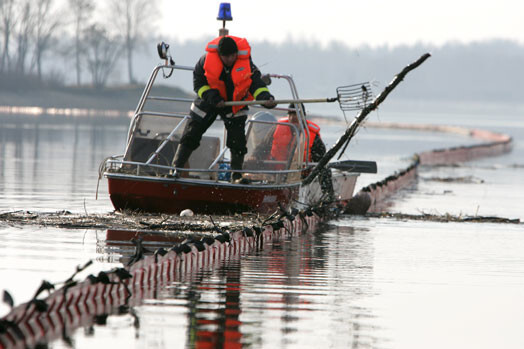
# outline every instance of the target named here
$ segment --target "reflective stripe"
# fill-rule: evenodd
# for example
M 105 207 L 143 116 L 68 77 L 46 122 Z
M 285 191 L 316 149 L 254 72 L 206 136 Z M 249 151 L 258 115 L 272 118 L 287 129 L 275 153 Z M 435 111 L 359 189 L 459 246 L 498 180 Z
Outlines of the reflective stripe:
M 209 90 L 212 88 L 208 85 L 205 85 L 203 86 L 199 89 L 197 93 L 200 98 L 203 98 L 202 95 L 205 91 Z
M 320 129 L 320 127 L 318 125 L 308 122 L 308 126 L 311 128 L 312 128 L 318 132 Z
M 243 116 L 247 116 L 247 112 L 246 110 L 242 110 L 233 115 L 233 113 L 229 113 L 225 115 L 223 116 L 228 119 L 230 118 L 234 118 Z
M 196 106 L 195 103 L 192 103 L 190 110 L 194 113 L 203 118 L 206 116 L 206 112 L 205 112 Z
M 238 53 L 238 55 L 247 55 L 248 53 L 248 51 L 246 50 L 239 50 Z
M 209 43 L 208 48 L 217 49 L 218 49 L 218 45 L 216 44 L 210 44 Z
M 257 97 L 260 93 L 265 92 L 269 92 L 269 89 L 266 87 L 260 87 L 262 88 L 258 88 L 253 94 L 253 96 L 256 100 L 257 98 Z

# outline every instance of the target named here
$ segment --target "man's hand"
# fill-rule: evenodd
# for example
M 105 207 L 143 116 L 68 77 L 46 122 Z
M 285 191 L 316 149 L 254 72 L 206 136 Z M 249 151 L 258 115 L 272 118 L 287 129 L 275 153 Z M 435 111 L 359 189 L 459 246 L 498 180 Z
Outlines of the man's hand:
M 271 109 L 277 106 L 277 105 L 274 101 L 274 97 L 272 96 L 262 104 L 265 108 Z
M 206 91 L 205 91 L 202 97 L 202 98 L 209 106 L 217 108 L 223 108 L 224 106 L 224 100 L 217 89 L 210 89 Z

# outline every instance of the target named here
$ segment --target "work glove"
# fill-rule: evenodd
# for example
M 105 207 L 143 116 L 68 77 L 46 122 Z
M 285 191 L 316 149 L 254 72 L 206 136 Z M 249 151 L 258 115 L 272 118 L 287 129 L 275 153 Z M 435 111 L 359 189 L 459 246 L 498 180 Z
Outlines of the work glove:
M 209 89 L 202 94 L 202 98 L 209 106 L 216 107 L 220 102 L 224 102 L 224 100 L 217 89 Z
M 272 108 L 276 107 L 277 104 L 271 101 L 274 101 L 274 96 L 269 93 L 264 91 L 257 96 L 257 100 L 262 100 L 269 101 L 266 103 L 261 105 L 268 109 L 272 109 Z

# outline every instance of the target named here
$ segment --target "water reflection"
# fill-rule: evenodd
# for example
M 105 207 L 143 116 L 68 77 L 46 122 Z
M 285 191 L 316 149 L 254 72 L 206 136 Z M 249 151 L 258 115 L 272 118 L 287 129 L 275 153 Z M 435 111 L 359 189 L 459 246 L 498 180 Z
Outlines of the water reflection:
M 122 150 L 125 143 L 125 135 L 128 124 L 125 119 L 119 123 L 71 119 L 60 123 L 51 119 L 37 118 L 30 120 L 13 118 L 4 119 L 0 128 L 0 183 L 3 199 L 0 203 L 0 210 L 65 210 L 81 212 L 111 211 L 112 207 L 110 202 L 105 200 L 99 201 L 95 200 L 95 191 L 99 164 L 108 155 Z M 105 199 L 107 195 L 106 185 L 104 181 L 101 185 L 101 198 Z
M 79 123 L 75 121 L 74 128 L 74 134 L 72 150 L 72 157 L 71 172 L 70 170 L 71 176 L 71 186 L 70 190 L 73 194 L 77 185 L 78 167 L 78 163 L 79 159 L 78 152 L 79 148 L 80 136 Z
M 37 120 L 34 125 L 34 140 L 33 155 L 33 159 L 39 159 L 40 157 L 39 151 L 40 149 L 40 132 L 39 127 L 40 129 L 40 124 Z M 39 171 L 39 166 L 38 168 L 39 163 L 38 161 L 34 161 L 33 172 L 32 170 L 33 181 L 35 181 L 38 175 Z
M 323 346 L 327 343 L 338 346 L 364 347 L 377 339 L 369 332 L 373 329 L 365 324 L 372 316 L 371 310 L 352 304 L 372 292 L 369 279 L 361 277 L 371 274 L 373 257 L 371 242 L 354 237 L 352 227 L 330 227 L 330 234 L 323 231 L 297 238 L 275 242 L 249 255 L 227 261 L 214 269 L 197 270 L 178 276 L 164 287 L 147 291 L 139 310 L 142 326 L 139 331 L 142 343 L 147 346 L 166 347 L 174 343 L 181 347 L 180 341 L 184 338 L 184 347 L 232 347 L 253 346 L 280 347 L 284 346 L 303 347 Z M 324 333 L 316 338 L 304 334 L 314 331 L 319 327 Z M 154 333 L 154 341 L 151 337 L 150 330 Z M 337 244 L 342 252 L 334 248 Z M 126 252 L 121 257 L 126 260 Z
M 206 279 L 207 275 L 201 274 L 189 284 L 185 293 L 182 297 L 187 301 L 188 314 L 186 346 L 199 348 L 218 347 L 238 348 L 242 346 L 242 337 L 240 316 L 242 312 L 241 301 L 241 275 L 240 260 L 228 264 L 226 268 L 222 267 L 217 272 L 218 283 L 209 283 Z M 212 302 L 208 301 L 211 296 L 217 300 Z M 213 294 L 204 294 L 210 292 Z
M 186 347 L 192 348 L 261 346 L 268 347 L 326 347 L 364 347 L 377 340 L 366 322 L 373 318 L 371 310 L 357 303 L 364 296 L 373 292 L 367 276 L 372 272 L 373 250 L 371 241 L 359 238 L 350 227 L 329 227 L 328 230 L 267 244 L 245 256 L 234 256 L 212 267 L 178 272 L 164 281 L 148 282 L 136 290 L 130 299 L 114 297 L 107 303 L 107 297 L 86 308 L 84 314 L 73 312 L 62 314 L 62 325 L 47 333 L 37 342 L 48 341 L 54 346 L 58 341 L 75 347 L 116 346 L 126 343 L 132 346 L 153 348 Z M 98 236 L 96 254 L 116 266 L 126 263 L 134 251 L 128 239 L 139 236 L 147 240 L 149 250 L 174 243 L 166 237 L 156 240 L 162 235 L 149 232 L 110 231 Z
M 510 343 L 506 347 L 517 347 L 524 339 L 518 328 L 524 313 L 523 305 L 518 301 L 524 286 L 521 279 L 523 261 L 522 226 L 387 221 L 361 218 L 344 218 L 315 233 L 268 244 L 246 256 L 232 258 L 213 267 L 182 272 L 160 283 L 151 283 L 135 290 L 135 295 L 127 304 L 123 298 L 81 318 L 64 315 L 65 330 L 45 333 L 51 347 L 62 347 L 64 338 L 78 348 L 106 347 L 115 346 L 149 348 L 218 347 L 341 347 L 346 348 L 495 347 L 487 344 Z M 87 245 L 82 244 L 84 232 L 39 229 L 37 237 L 30 231 L 2 230 L 2 245 L 17 253 L 0 253 L 0 269 L 9 268 L 29 279 L 52 275 L 58 269 L 71 271 L 71 266 L 94 258 L 99 269 L 104 262 L 106 271 L 127 261 L 133 252 L 129 239 L 137 235 L 117 238 L 111 234 L 86 234 Z M 18 301 L 22 291 L 19 279 L 10 290 Z M 169 241 L 150 241 L 149 248 L 166 245 Z M 36 289 L 33 285 L 26 290 L 30 295 Z M 85 249 L 97 245 L 96 251 L 91 252 Z M 437 344 L 427 345 L 429 337 Z M 65 280 L 64 274 L 53 279 Z M 453 332 L 453 337 L 440 335 Z M 500 331 L 505 335 L 502 343 Z

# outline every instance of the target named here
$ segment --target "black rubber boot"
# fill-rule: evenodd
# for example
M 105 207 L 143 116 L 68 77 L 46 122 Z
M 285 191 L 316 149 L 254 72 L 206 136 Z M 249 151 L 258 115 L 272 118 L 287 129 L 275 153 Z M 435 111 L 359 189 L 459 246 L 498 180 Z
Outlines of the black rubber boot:
M 180 168 L 185 168 L 191 154 L 192 154 L 193 150 L 188 147 L 183 145 L 179 145 L 179 146 L 174 157 L 173 163 L 175 167 Z M 175 176 L 179 177 L 178 173 L 175 173 Z
M 235 152 L 231 152 L 231 169 L 234 170 L 242 170 L 242 168 L 244 160 L 244 155 Z M 242 174 L 237 172 L 233 172 L 231 178 L 231 182 L 234 183 L 241 183 L 242 181 Z
M 179 145 L 173 160 L 174 166 L 177 167 L 183 168 L 188 160 L 193 151 L 193 150 L 188 147 L 183 145 Z

